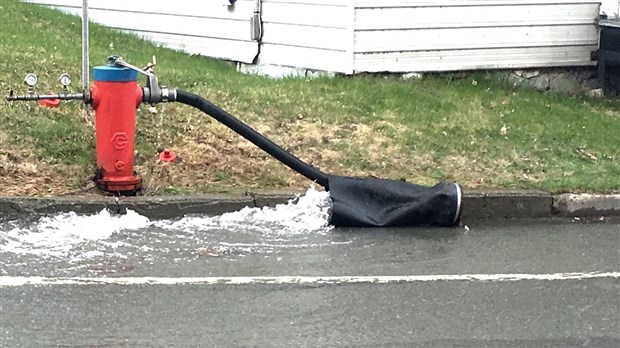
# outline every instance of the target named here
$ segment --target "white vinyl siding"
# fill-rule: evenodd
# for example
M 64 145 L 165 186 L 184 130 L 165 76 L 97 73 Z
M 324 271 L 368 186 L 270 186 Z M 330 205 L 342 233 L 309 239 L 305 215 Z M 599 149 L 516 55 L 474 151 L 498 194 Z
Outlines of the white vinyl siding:
M 260 64 L 266 64 L 281 65 L 339 72 L 344 73 L 352 73 L 352 39 L 353 32 L 352 3 L 348 0 L 335 0 L 331 1 L 319 0 L 262 0 L 262 17 L 264 32 L 261 45 Z
M 418 71 L 437 71 L 481 69 L 592 65 L 591 53 L 597 49 L 598 33 L 596 23 L 599 13 L 600 1 L 584 0 L 434 0 L 355 0 L 355 36 L 354 71 L 386 71 L 395 72 Z
M 89 16 L 92 21 L 117 29 L 131 32 L 167 47 L 181 50 L 189 53 L 249 63 L 253 62 L 258 53 L 258 42 L 251 40 L 250 21 L 254 8 L 254 0 L 238 0 L 234 7 L 227 5 L 228 1 L 222 0 L 197 1 L 191 0 L 161 1 L 145 0 L 89 0 Z M 81 15 L 82 0 L 27 0 L 30 2 L 50 6 L 75 15 Z
M 248 63 L 257 62 L 262 65 L 278 65 L 351 74 L 358 72 L 384 72 L 436 71 L 594 65 L 590 55 L 599 47 L 597 22 L 603 1 L 607 12 L 618 12 L 617 0 L 261 0 L 262 36 L 259 42 L 251 40 L 250 20 L 256 4 L 256 0 L 238 0 L 234 6 L 228 6 L 228 0 L 177 1 L 129 0 L 89 0 L 91 20 L 117 29 L 133 32 L 166 46 L 196 54 Z M 32 2 L 47 5 L 80 15 L 82 0 L 28 0 Z

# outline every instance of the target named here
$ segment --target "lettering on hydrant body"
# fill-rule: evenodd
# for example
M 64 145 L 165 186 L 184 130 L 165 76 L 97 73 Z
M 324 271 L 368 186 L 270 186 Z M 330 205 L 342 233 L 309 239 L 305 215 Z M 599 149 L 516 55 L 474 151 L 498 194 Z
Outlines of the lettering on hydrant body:
M 122 172 L 125 168 L 125 163 L 122 161 L 117 161 L 115 164 L 115 168 L 118 172 Z
M 116 150 L 121 150 L 125 149 L 129 141 L 127 134 L 124 132 L 118 132 L 113 135 L 111 141 L 113 145 Z

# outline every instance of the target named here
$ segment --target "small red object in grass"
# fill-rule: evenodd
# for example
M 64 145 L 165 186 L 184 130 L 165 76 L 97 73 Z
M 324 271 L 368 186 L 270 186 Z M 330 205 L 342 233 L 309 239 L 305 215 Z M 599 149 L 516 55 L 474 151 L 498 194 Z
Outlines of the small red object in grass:
M 60 100 L 58 99 L 43 99 L 39 100 L 39 102 L 40 105 L 45 107 L 54 108 L 58 107 L 60 104 Z
M 168 149 L 165 149 L 159 153 L 159 158 L 161 161 L 168 162 L 176 162 L 177 160 L 177 155 L 172 151 Z

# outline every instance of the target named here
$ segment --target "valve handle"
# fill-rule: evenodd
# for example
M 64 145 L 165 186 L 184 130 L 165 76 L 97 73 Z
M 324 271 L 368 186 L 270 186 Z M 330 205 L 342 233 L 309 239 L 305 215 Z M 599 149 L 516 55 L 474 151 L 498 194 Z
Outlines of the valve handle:
M 143 68 L 143 70 L 151 73 L 154 73 L 154 69 L 153 69 L 157 64 L 156 60 L 156 56 L 154 55 L 153 54 L 151 62 L 147 63 L 146 67 Z
M 108 60 L 109 64 L 114 65 L 125 67 L 130 69 L 147 76 L 150 77 L 153 75 L 152 70 L 152 66 L 148 69 L 152 71 L 149 71 L 145 69 L 141 69 L 134 65 L 130 64 L 123 60 L 123 58 L 117 55 L 113 55 L 109 57 L 108 56 Z

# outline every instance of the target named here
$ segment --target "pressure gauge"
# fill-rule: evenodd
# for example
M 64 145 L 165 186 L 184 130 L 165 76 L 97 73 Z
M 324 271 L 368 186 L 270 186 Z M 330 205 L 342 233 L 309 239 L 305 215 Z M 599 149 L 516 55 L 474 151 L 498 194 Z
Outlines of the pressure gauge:
M 63 87 L 67 87 L 71 82 L 71 77 L 69 74 L 65 73 L 64 73 L 60 75 L 60 82 Z
M 30 87 L 31 87 L 35 86 L 38 80 L 37 76 L 35 74 L 29 73 L 31 74 L 27 74 L 24 80 L 25 83 Z

